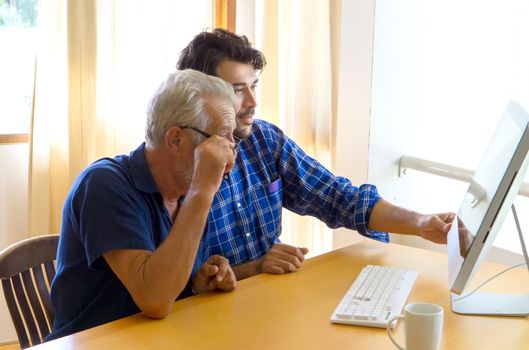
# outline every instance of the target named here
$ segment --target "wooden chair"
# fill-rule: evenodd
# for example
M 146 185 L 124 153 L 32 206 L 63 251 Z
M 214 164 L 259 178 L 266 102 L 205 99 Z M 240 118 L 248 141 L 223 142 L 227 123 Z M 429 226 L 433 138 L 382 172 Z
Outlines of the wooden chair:
M 11 245 L 0 252 L 0 277 L 5 297 L 11 317 L 15 327 L 21 348 L 24 348 L 42 343 L 43 339 L 50 333 L 54 317 L 49 294 L 51 282 L 55 274 L 55 264 L 59 235 L 45 235 L 27 239 Z

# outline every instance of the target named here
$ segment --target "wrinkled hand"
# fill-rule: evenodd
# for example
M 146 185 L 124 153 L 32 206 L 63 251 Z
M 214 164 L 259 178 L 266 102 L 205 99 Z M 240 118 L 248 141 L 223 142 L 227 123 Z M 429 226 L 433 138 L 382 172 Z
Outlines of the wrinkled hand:
M 280 274 L 297 271 L 301 267 L 305 257 L 304 255 L 308 253 L 308 248 L 300 248 L 281 243 L 275 243 L 272 247 L 261 260 L 261 272 L 276 274 Z
M 218 255 L 213 255 L 199 268 L 192 281 L 193 289 L 196 293 L 200 293 L 217 289 L 225 291 L 231 291 L 236 288 L 237 282 L 235 275 L 229 263 L 228 259 Z
M 235 157 L 233 149 L 234 144 L 226 139 L 216 135 L 215 134 L 198 145 L 195 150 L 194 159 L 194 170 L 192 186 L 209 188 L 211 187 L 215 192 L 220 186 L 223 175 L 227 173 L 234 167 Z
M 447 235 L 453 221 L 455 217 L 455 213 L 443 213 L 441 214 L 421 215 L 418 221 L 418 227 L 420 231 L 420 236 L 425 239 L 431 241 L 435 243 L 446 244 L 447 242 Z

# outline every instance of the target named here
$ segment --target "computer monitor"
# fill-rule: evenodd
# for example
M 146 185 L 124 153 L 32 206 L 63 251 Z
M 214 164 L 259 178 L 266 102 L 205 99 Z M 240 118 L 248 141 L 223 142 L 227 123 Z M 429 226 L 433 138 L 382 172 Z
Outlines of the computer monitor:
M 486 254 L 500 229 L 505 217 L 509 211 L 522 183 L 526 169 L 529 163 L 529 116 L 518 103 L 510 101 L 507 106 L 461 204 L 448 236 L 449 282 L 449 287 L 452 292 L 452 308 L 454 312 L 466 314 L 507 315 L 525 316 L 529 314 L 529 295 L 509 295 L 477 292 L 467 297 L 461 296 Z M 523 245 L 523 238 L 520 232 L 520 239 Z

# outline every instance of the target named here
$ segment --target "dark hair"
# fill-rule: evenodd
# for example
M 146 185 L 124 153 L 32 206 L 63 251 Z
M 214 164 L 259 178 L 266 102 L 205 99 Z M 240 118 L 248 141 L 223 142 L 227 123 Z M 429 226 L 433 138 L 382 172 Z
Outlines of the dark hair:
M 223 29 L 217 28 L 210 32 L 204 31 L 196 36 L 181 53 L 176 66 L 177 69 L 192 69 L 200 71 L 209 75 L 217 75 L 217 68 L 221 61 L 226 59 L 252 65 L 256 71 L 261 71 L 264 67 L 266 63 L 264 55 L 258 50 L 253 48 L 245 35 L 238 35 Z

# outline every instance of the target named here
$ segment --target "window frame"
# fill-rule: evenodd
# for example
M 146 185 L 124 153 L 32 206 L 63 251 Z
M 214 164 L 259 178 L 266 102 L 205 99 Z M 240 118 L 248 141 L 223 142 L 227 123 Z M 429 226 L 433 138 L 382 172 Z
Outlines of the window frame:
M 223 28 L 235 33 L 236 27 L 236 0 L 213 0 L 213 22 L 215 28 Z

